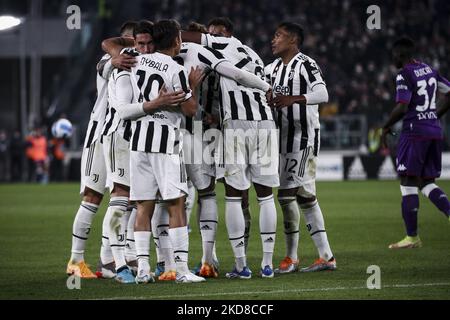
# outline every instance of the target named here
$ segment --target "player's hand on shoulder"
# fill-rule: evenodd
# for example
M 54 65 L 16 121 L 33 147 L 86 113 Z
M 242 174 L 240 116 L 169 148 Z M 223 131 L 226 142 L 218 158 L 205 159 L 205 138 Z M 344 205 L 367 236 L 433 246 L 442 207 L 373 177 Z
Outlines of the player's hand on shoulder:
M 186 94 L 185 92 L 181 90 L 173 92 L 168 92 L 165 86 L 163 86 L 159 92 L 158 99 L 160 105 L 163 106 L 165 105 L 170 106 L 177 105 L 185 101 Z
M 112 58 L 111 62 L 114 67 L 120 69 L 126 70 L 127 71 L 131 71 L 131 68 L 135 66 L 137 61 L 135 57 L 126 53 L 124 53 Z
M 205 74 L 201 68 L 197 66 L 195 69 L 192 67 L 189 74 L 189 84 L 192 90 L 193 90 L 201 83 L 203 79 Z

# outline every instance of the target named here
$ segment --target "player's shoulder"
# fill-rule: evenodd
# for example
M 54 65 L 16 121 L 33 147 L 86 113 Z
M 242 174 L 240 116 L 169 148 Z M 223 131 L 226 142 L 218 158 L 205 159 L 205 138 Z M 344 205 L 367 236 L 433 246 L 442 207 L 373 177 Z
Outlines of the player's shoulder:
M 120 54 L 125 54 L 136 57 L 137 56 L 141 55 L 140 54 L 136 49 L 131 47 L 126 47 L 128 48 L 123 48 L 120 52 Z
M 111 55 L 107 54 L 105 54 L 101 57 L 100 61 L 103 60 L 107 60 L 111 58 Z
M 301 52 L 300 52 L 293 58 L 296 60 L 297 60 L 302 63 L 308 63 L 317 66 L 317 63 L 314 59 L 307 55 Z

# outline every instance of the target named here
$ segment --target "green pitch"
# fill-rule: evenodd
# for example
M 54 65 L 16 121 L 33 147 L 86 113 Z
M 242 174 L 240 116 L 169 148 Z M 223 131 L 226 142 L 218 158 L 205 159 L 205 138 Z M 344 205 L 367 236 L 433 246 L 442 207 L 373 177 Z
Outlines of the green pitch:
M 273 279 L 260 279 L 258 274 L 262 252 L 258 228 L 258 207 L 254 193 L 251 194 L 252 225 L 248 258 L 254 277 L 250 280 L 229 280 L 224 278 L 225 272 L 231 270 L 233 264 L 232 253 L 226 234 L 224 219 L 223 187 L 219 184 L 218 191 L 220 218 L 217 247 L 220 264 L 220 278 L 197 284 L 158 283 L 145 285 L 123 285 L 111 280 L 81 280 L 81 290 L 67 290 L 65 270 L 70 253 L 72 221 L 79 205 L 78 184 L 30 185 L 0 185 L 0 299 L 239 299 L 450 299 L 450 223 L 426 198 L 420 196 L 419 230 L 424 245 L 421 249 L 392 251 L 387 248 L 389 243 L 400 240 L 405 234 L 400 210 L 400 193 L 397 181 L 385 182 L 368 182 L 318 183 L 318 193 L 331 246 L 337 260 L 338 271 L 307 274 L 294 274 L 277 276 Z M 86 252 L 86 261 L 95 266 L 98 260 L 101 235 L 101 226 L 106 203 L 104 203 L 94 221 Z M 316 257 L 316 251 L 302 219 L 299 254 L 302 266 L 310 264 Z M 194 266 L 201 258 L 201 246 L 198 228 L 194 225 L 190 240 L 190 267 Z M 367 290 L 367 269 L 372 264 L 381 268 L 381 290 Z M 284 241 L 281 212 L 278 207 L 278 229 L 274 264 L 278 263 L 284 256 Z M 450 182 L 440 181 L 440 186 L 450 193 Z M 154 267 L 154 247 L 152 243 L 152 258 Z

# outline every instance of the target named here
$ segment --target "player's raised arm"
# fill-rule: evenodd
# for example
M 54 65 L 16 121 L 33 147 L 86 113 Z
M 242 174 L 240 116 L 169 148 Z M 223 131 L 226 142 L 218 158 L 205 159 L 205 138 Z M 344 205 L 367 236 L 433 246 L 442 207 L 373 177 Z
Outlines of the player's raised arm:
M 107 53 L 111 55 L 113 57 L 120 55 L 121 52 L 123 48 L 129 47 L 133 47 L 134 45 L 134 41 L 132 38 L 122 37 L 114 37 L 116 38 L 111 38 L 107 39 L 102 42 L 102 50 Z

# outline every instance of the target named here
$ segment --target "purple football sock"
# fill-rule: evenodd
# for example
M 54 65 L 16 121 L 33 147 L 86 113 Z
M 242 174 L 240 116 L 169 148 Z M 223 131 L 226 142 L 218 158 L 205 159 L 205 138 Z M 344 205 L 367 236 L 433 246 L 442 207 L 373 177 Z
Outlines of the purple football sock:
M 448 199 L 446 194 L 439 188 L 435 188 L 430 192 L 429 197 L 430 201 L 442 212 L 447 216 L 449 216 L 450 214 L 450 203 Z
M 402 214 L 405 224 L 408 237 L 409 236 L 417 236 L 417 220 L 419 204 L 419 199 L 418 194 L 407 195 L 402 197 Z

